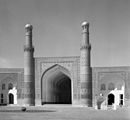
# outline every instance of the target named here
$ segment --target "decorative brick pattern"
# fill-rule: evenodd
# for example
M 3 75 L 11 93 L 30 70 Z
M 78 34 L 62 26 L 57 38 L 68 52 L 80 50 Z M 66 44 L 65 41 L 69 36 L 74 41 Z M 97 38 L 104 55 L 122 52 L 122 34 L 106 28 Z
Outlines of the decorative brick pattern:
M 11 83 L 13 84 L 13 88 L 14 86 L 17 90 L 17 99 L 20 99 L 22 94 L 21 82 L 23 81 L 23 69 L 19 68 L 0 68 L 0 93 L 1 93 L 5 94 L 3 95 L 7 97 L 4 98 L 4 103 L 7 104 L 8 100 L 7 96 L 8 92 L 8 84 Z M 5 90 L 2 90 L 1 87 L 4 82 L 5 84 Z
M 70 75 L 68 75 L 70 78 L 72 82 L 72 87 L 73 85 L 72 90 L 73 88 L 72 92 L 73 90 L 72 96 L 73 94 L 73 100 L 78 101 L 78 90 L 76 89 L 80 89 L 76 86 L 78 86 L 77 83 L 79 74 L 78 69 L 78 67 L 77 67 L 79 63 L 79 57 L 45 57 L 41 58 L 35 58 L 35 90 L 36 88 L 35 93 L 37 98 L 35 99 L 39 99 L 41 95 L 41 81 L 44 73 L 48 70 L 57 65 L 58 65 L 66 69 L 70 72 Z M 60 67 L 57 67 L 57 69 L 60 69 Z M 64 70 L 63 68 L 62 70 Z
M 105 78 L 109 83 L 111 80 L 118 81 L 120 78 L 125 84 L 125 105 L 129 105 L 130 97 L 130 67 L 93 67 L 92 70 L 92 94 L 93 96 L 90 95 L 88 91 L 89 90 L 84 89 L 84 87 L 88 86 L 87 83 L 81 83 L 81 86 L 80 86 L 79 71 L 79 57 L 63 58 L 63 61 L 61 57 L 59 58 L 52 58 L 52 60 L 49 56 L 49 58 L 36 58 L 35 61 L 35 87 L 33 86 L 30 87 L 34 88 L 33 87 L 35 88 L 35 96 L 31 94 L 31 91 L 27 89 L 27 92 L 28 93 L 24 94 L 25 88 L 23 79 L 23 69 L 15 68 L 9 68 L 11 69 L 5 68 L 0 68 L 0 92 L 2 92 L 1 87 L 1 83 L 3 82 L 8 83 L 11 79 L 17 86 L 17 96 L 18 100 L 30 97 L 33 98 L 35 97 L 36 105 L 39 104 L 40 106 L 41 102 L 38 101 L 41 101 L 41 81 L 44 71 L 53 66 L 57 64 L 57 65 L 61 65 L 65 68 L 69 70 L 71 74 L 71 78 L 73 86 L 73 102 L 77 104 L 81 103 L 80 102 L 80 97 L 82 97 L 84 99 L 93 97 L 93 107 L 95 104 L 97 98 L 98 100 L 100 92 L 100 85 L 103 81 L 104 82 L 106 83 Z M 25 84 L 27 85 L 26 88 L 28 88 L 29 85 Z M 80 90 L 80 87 L 82 88 L 81 92 Z
M 129 89 L 130 85 L 129 87 L 128 83 L 130 80 L 130 75 L 129 77 L 130 69 L 129 71 L 130 67 L 94 67 L 93 70 L 93 100 L 94 98 L 93 103 L 93 105 L 97 103 L 94 103 L 99 96 L 100 92 L 101 94 L 103 91 L 104 98 L 107 94 L 107 90 L 109 93 L 108 88 L 108 84 L 112 82 L 113 83 L 114 83 L 117 88 L 117 86 L 120 82 L 121 83 L 125 85 L 125 101 L 126 99 L 125 103 L 129 98 L 130 100 L 130 94 Z M 100 88 L 102 83 L 104 83 L 106 86 L 106 90 L 104 90 L 104 93 L 103 90 L 102 92 Z

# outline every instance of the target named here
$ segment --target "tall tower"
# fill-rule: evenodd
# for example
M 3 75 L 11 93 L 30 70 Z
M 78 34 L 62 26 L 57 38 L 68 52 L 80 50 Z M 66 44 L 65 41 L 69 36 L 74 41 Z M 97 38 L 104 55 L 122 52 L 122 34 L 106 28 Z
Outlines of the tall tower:
M 91 50 L 91 46 L 89 42 L 89 23 L 85 21 L 85 22 L 82 23 L 82 38 L 80 52 L 80 80 L 81 84 L 80 89 L 80 99 L 81 105 L 84 105 L 90 107 L 92 106 L 92 76 L 91 61 L 91 56 L 90 54 Z
M 28 24 L 25 26 L 26 34 L 26 39 L 24 47 L 24 104 L 28 106 L 35 105 L 35 90 L 34 75 L 34 58 L 33 54 L 34 52 L 34 48 L 32 44 L 32 29 L 33 29 L 32 25 Z

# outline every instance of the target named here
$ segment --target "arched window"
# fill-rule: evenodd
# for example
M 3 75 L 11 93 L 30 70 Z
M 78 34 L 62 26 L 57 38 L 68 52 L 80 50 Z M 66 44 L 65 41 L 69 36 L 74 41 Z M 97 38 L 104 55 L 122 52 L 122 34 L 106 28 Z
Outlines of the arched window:
M 113 83 L 109 83 L 108 88 L 108 90 L 114 90 L 115 89 L 115 85 Z
M 2 90 L 5 90 L 5 84 L 2 84 Z
M 8 86 L 8 90 L 12 89 L 13 88 L 13 84 L 11 83 L 9 83 Z
M 121 90 L 122 89 L 122 85 L 120 84 L 117 85 L 117 90 Z
M 101 89 L 99 90 L 106 90 L 106 88 L 105 84 L 101 84 Z

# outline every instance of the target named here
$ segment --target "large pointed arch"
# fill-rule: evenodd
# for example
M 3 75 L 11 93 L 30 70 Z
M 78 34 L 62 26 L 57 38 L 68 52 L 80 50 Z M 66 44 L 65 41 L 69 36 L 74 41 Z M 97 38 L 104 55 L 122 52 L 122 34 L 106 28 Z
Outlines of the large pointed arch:
M 71 89 L 72 89 L 71 84 L 72 86 L 71 79 L 71 75 L 69 71 L 65 68 L 62 66 L 56 64 L 56 65 L 53 66 L 47 69 L 43 74 L 41 80 L 41 98 L 42 104 L 48 103 L 59 104 L 71 104 L 72 97 L 71 92 L 72 94 Z
M 54 70 L 58 69 L 63 72 L 63 73 L 69 77 L 71 77 L 71 75 L 69 71 L 69 70 L 62 66 L 57 64 L 54 65 L 45 70 L 43 74 L 42 73 L 42 78 L 47 72 L 48 74 L 49 70 Z

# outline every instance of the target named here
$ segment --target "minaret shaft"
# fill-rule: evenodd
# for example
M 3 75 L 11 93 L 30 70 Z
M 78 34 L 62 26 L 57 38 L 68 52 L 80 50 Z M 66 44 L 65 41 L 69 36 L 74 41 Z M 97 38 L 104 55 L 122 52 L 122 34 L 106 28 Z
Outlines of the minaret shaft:
M 26 31 L 27 33 L 26 34 L 26 38 L 25 45 L 29 47 L 32 47 L 32 31 L 30 32 Z
M 91 62 L 91 46 L 89 42 L 89 23 L 85 22 L 82 25 L 82 37 L 81 46 L 80 53 L 81 51 L 80 58 L 80 78 L 81 86 L 80 93 L 81 105 L 90 106 L 92 106 L 92 77 Z
M 35 91 L 34 87 L 35 89 L 34 76 L 34 59 L 33 52 L 34 54 L 34 49 L 32 45 L 32 26 L 28 24 L 25 26 L 26 34 L 26 39 L 24 49 L 24 104 L 29 106 L 31 105 L 35 105 Z

